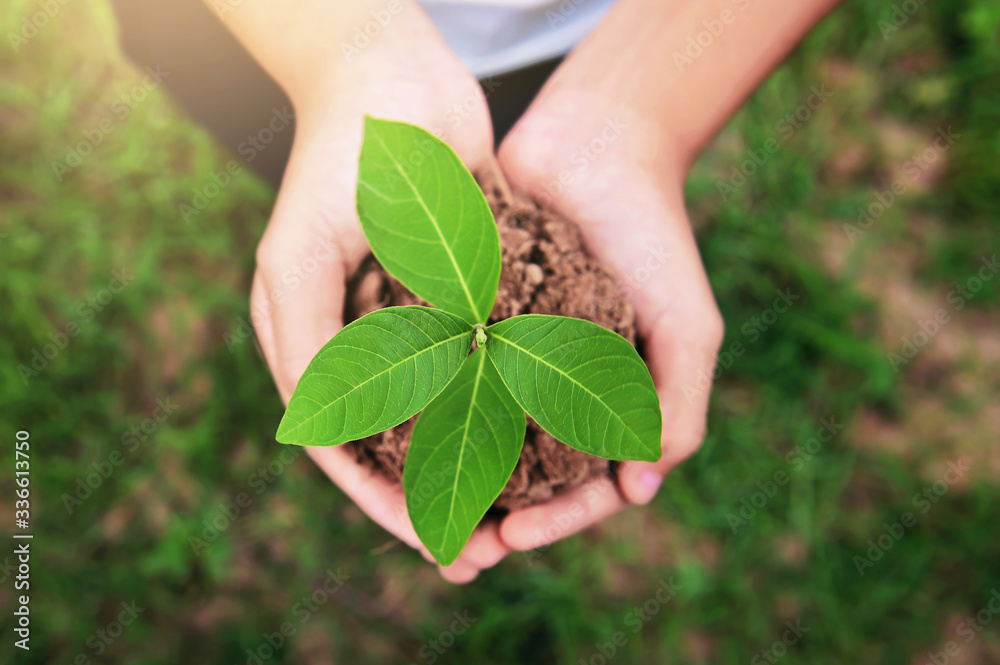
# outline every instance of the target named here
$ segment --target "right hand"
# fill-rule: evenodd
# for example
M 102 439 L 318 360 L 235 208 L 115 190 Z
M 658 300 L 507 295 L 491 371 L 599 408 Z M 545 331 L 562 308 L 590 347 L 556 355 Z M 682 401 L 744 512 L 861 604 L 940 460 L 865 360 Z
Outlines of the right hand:
M 309 361 L 342 327 L 346 282 L 369 251 L 355 209 L 355 193 L 364 113 L 414 123 L 440 135 L 473 170 L 486 168 L 492 158 L 493 137 L 488 109 L 480 86 L 428 23 L 416 26 L 425 32 L 401 38 L 383 34 L 351 62 L 334 66 L 327 83 L 295 98 L 297 128 L 293 149 L 269 224 L 259 246 L 251 296 L 251 311 L 256 335 L 286 406 Z M 407 513 L 402 486 L 358 464 L 350 453 L 339 447 L 308 447 L 308 455 L 374 521 L 433 561 L 415 534 Z M 473 580 L 481 569 L 497 564 L 509 551 L 499 538 L 496 523 L 479 527 L 455 564 L 439 570 L 445 579 L 459 584 Z

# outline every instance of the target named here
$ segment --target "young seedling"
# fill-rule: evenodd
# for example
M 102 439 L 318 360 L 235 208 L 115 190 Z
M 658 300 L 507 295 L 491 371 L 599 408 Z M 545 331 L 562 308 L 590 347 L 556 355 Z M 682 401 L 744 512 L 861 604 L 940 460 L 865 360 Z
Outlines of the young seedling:
M 356 208 L 371 249 L 385 269 L 415 294 L 436 307 L 390 307 L 372 312 L 347 325 L 316 354 L 299 382 L 277 432 L 278 441 L 289 444 L 327 446 L 360 439 L 394 427 L 422 411 L 414 427 L 402 477 L 407 507 L 417 535 L 440 564 L 452 564 L 512 473 L 522 450 L 526 427 L 525 411 L 554 438 L 576 449 L 609 459 L 654 461 L 660 457 L 661 417 L 657 395 L 647 368 L 633 346 L 621 336 L 586 320 L 546 315 L 524 315 L 488 324 L 497 292 L 501 266 L 500 236 L 488 204 L 472 175 L 445 143 L 418 126 L 366 116 L 359 165 Z

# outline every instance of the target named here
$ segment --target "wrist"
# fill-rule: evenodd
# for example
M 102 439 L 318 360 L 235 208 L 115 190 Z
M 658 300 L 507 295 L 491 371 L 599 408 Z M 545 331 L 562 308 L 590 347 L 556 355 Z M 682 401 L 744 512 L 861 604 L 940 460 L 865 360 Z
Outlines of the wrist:
M 445 65 L 449 60 L 461 65 L 416 0 L 353 0 L 349 2 L 326 2 L 322 0 L 302 0 L 292 11 L 282 4 L 263 0 L 223 14 L 220 18 L 287 94 L 299 115 L 309 116 L 322 113 L 333 103 L 349 102 L 351 94 L 362 88 L 377 86 L 388 96 L 396 94 L 395 88 L 408 80 L 425 82 L 430 85 L 453 76 L 455 67 Z
M 289 92 L 303 136 L 319 138 L 329 133 L 346 131 L 360 135 L 361 121 L 364 114 L 412 123 L 422 127 L 448 142 L 471 168 L 492 152 L 492 132 L 487 103 L 478 82 L 435 31 L 420 35 L 412 33 L 405 39 L 374 43 L 358 58 L 333 64 L 319 77 Z

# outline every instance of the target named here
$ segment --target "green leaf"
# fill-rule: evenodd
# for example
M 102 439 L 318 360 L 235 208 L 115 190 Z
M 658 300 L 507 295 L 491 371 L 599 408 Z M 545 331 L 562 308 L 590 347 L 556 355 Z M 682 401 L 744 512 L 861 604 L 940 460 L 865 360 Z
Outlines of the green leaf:
M 363 230 L 375 256 L 387 271 L 419 297 L 472 323 L 485 323 L 491 312 L 497 291 L 501 264 L 499 235 L 487 201 L 471 174 L 448 145 L 422 128 L 409 124 L 365 116 L 363 143 L 360 154 L 357 194 L 357 210 Z
M 439 563 L 446 566 L 455 560 L 483 516 L 501 492 L 515 467 L 524 441 L 526 422 L 524 412 L 506 388 L 483 349 L 479 349 L 468 358 L 457 376 L 448 386 L 420 415 L 412 432 L 403 478 L 408 511 L 418 536 Z
M 523 315 L 499 322 L 487 328 L 487 353 L 507 387 L 524 410 L 555 438 L 579 450 L 609 459 L 654 461 L 660 458 L 662 419 L 657 395 L 648 369 L 632 345 L 622 337 L 594 323 L 577 319 L 540 315 Z
M 276 436 L 281 443 L 308 445 L 335 445 L 374 434 L 395 426 L 416 414 L 444 389 L 459 371 L 469 351 L 473 332 L 466 322 L 453 314 L 418 306 L 381 308 L 345 326 L 318 352 L 305 371 L 293 394 Z

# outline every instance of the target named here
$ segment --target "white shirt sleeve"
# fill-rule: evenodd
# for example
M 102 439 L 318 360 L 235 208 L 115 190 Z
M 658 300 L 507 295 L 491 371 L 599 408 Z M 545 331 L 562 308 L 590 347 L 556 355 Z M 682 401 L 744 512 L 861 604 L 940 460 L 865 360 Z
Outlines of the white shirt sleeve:
M 475 75 L 481 77 L 507 72 L 565 54 L 593 28 L 607 12 L 615 0 L 420 0 L 422 6 L 451 46 Z

